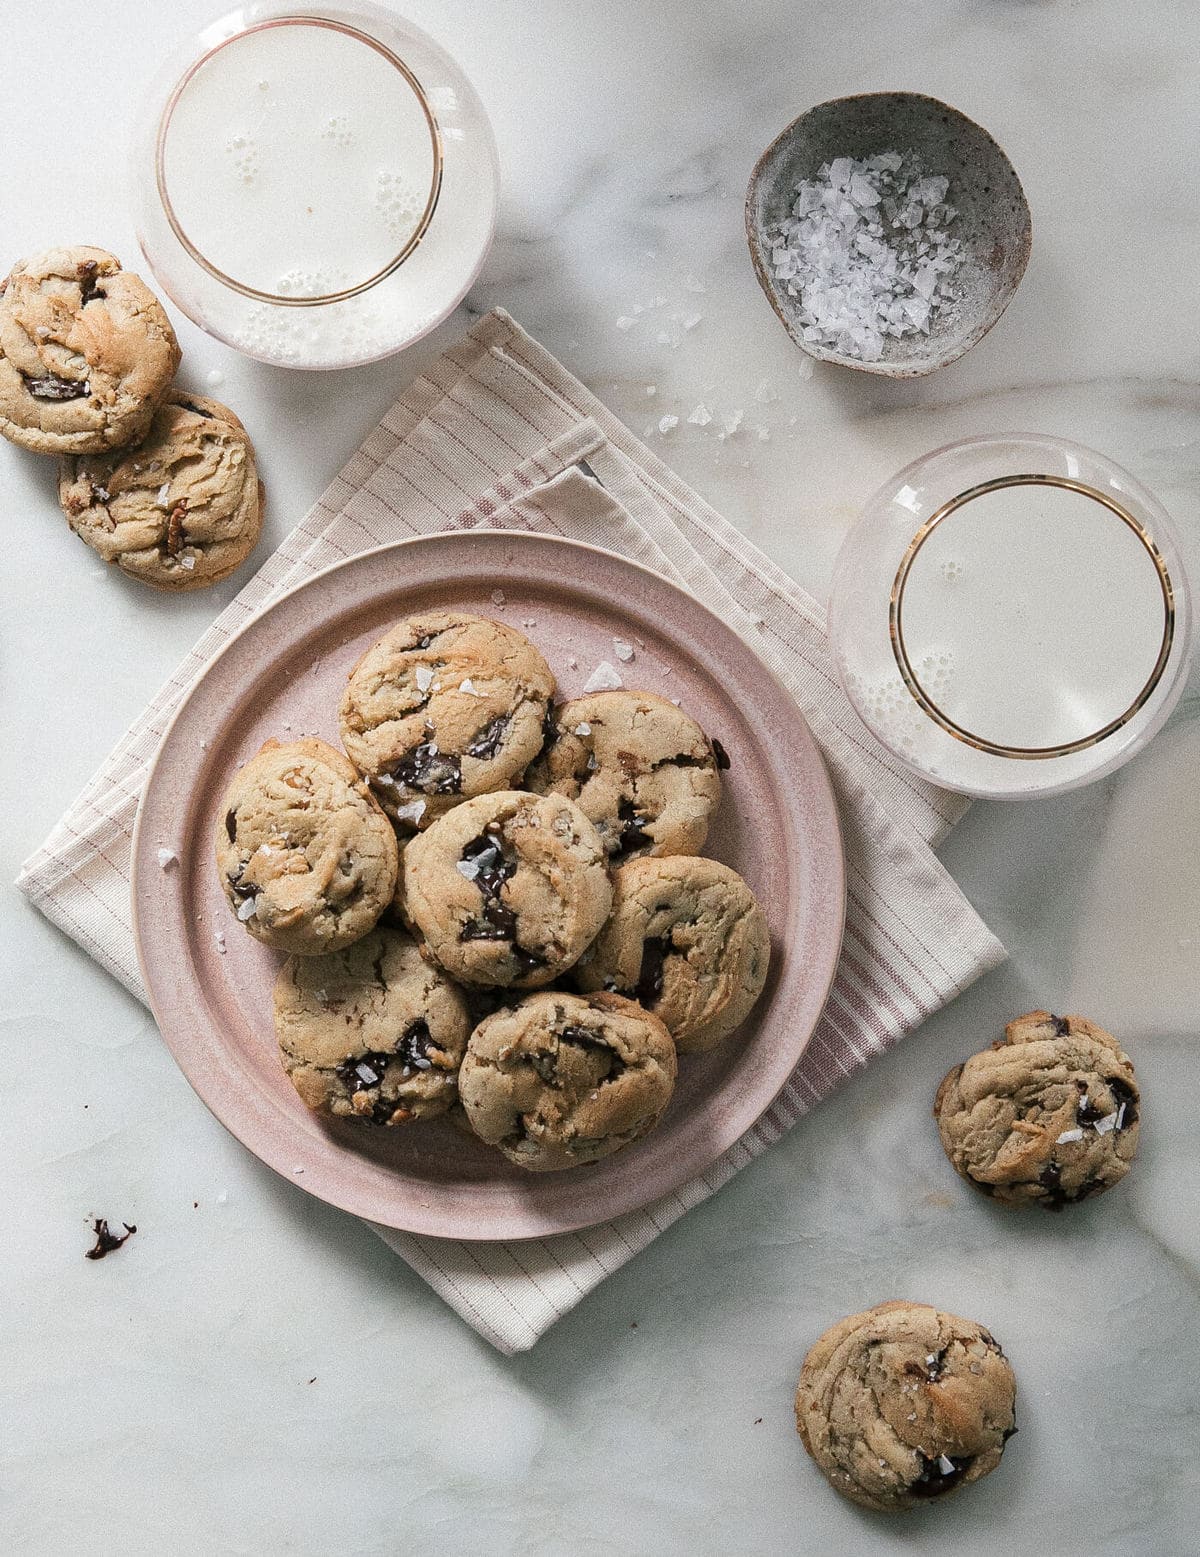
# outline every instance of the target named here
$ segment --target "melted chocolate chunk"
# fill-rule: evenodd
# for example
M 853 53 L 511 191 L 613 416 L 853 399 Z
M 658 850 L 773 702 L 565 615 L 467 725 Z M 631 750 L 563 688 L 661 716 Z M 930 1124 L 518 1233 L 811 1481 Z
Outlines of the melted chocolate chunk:
M 1107 1082 L 1117 1104 L 1118 1118 L 1115 1128 L 1119 1130 L 1129 1128 L 1138 1120 L 1137 1100 L 1133 1091 L 1126 1082 L 1118 1078 L 1111 1078 Z
M 228 838 L 231 843 L 236 843 L 237 815 L 236 810 L 232 809 L 226 812 L 225 822 L 225 826 Z
M 543 749 L 556 739 L 558 732 L 556 720 L 558 709 L 552 705 L 547 707 L 542 724 L 542 743 Z
M 710 768 L 713 763 L 713 756 L 698 756 L 687 752 L 683 752 L 675 755 L 660 759 L 653 764 L 651 771 L 657 771 L 663 767 L 670 765 L 682 768 Z
M 928 1382 L 936 1382 L 941 1376 L 944 1360 L 948 1347 L 943 1347 L 935 1354 L 931 1354 L 933 1361 L 926 1360 L 926 1378 Z
M 398 783 L 426 794 L 452 794 L 461 791 L 461 764 L 456 756 L 440 752 L 434 742 L 424 741 L 408 753 L 392 771 L 392 776 Z
M 516 915 L 500 898 L 501 888 L 515 873 L 518 863 L 514 854 L 507 850 L 500 833 L 486 832 L 466 845 L 462 852 L 461 859 L 475 866 L 474 881 L 483 899 L 480 917 L 465 923 L 460 934 L 460 940 L 503 940 L 511 938 L 516 928 Z
M 1057 1017 L 1052 1015 L 1050 1019 L 1054 1025 L 1055 1034 L 1058 1036 L 1068 1036 L 1070 1031 L 1069 1022 L 1066 1018 Z
M 1076 1124 L 1083 1127 L 1092 1126 L 1099 1120 L 1105 1116 L 1105 1111 L 1097 1106 L 1090 1096 L 1088 1082 L 1080 1078 L 1076 1080 L 1075 1086 L 1080 1090 L 1081 1095 L 1076 1104 Z
M 352 1094 L 377 1086 L 382 1081 L 388 1065 L 396 1059 L 399 1055 L 380 1052 L 373 1052 L 350 1058 L 337 1067 L 336 1074 Z
M 641 962 L 638 980 L 633 997 L 646 1008 L 651 1009 L 662 995 L 664 979 L 664 966 L 666 958 L 673 950 L 670 937 L 655 938 L 643 941 Z
M 908 1487 L 910 1494 L 919 1498 L 933 1498 L 947 1492 L 959 1483 L 970 1467 L 973 1457 L 940 1456 L 932 1460 L 918 1450 L 922 1466 L 921 1474 Z
M 86 381 L 67 380 L 54 375 L 48 375 L 40 377 L 32 377 L 24 376 L 25 387 L 30 395 L 37 399 L 49 401 L 69 401 L 88 396 L 90 392 L 90 384 Z
M 81 306 L 85 306 L 95 298 L 103 299 L 106 295 L 96 279 L 98 265 L 97 261 L 85 261 L 78 268 L 78 276 L 81 286 Z
M 716 737 L 709 737 L 709 743 L 712 749 L 718 770 L 730 770 L 732 761 L 722 743 Z
M 653 839 L 646 833 L 644 824 L 649 819 L 636 812 L 631 800 L 624 798 L 619 802 L 618 817 L 622 825 L 615 854 L 619 858 L 625 858 L 643 848 L 652 845 Z
M 538 954 L 527 949 L 519 944 L 514 940 L 512 948 L 512 954 L 520 969 L 522 974 L 529 973 L 545 965 L 545 958 Z
M 136 1225 L 122 1223 L 126 1230 L 123 1236 L 112 1232 L 106 1219 L 96 1218 L 93 1223 L 93 1230 L 96 1240 L 94 1246 L 86 1252 L 85 1257 L 91 1260 L 98 1260 L 122 1246 L 137 1230 Z
M 1068 1198 L 1063 1194 L 1061 1186 L 1062 1169 L 1060 1164 L 1052 1159 L 1041 1168 L 1038 1177 L 1038 1184 L 1047 1191 L 1046 1203 L 1053 1209 L 1059 1209 L 1066 1204 Z
M 1009 1439 L 1017 1434 L 1018 1429 L 1015 1423 L 1010 1427 L 1005 1429 L 1002 1434 L 1002 1442 L 1006 1444 Z
M 494 718 L 474 735 L 470 743 L 465 749 L 465 755 L 480 760 L 486 760 L 494 757 L 499 750 L 510 722 L 510 715 L 499 715 Z
M 397 1056 L 407 1068 L 422 1070 L 433 1068 L 428 1052 L 432 1041 L 432 1035 L 425 1019 L 418 1019 L 406 1029 L 397 1047 Z
M 207 410 L 190 400 L 180 399 L 177 403 L 183 408 L 205 419 L 213 419 L 213 413 Z

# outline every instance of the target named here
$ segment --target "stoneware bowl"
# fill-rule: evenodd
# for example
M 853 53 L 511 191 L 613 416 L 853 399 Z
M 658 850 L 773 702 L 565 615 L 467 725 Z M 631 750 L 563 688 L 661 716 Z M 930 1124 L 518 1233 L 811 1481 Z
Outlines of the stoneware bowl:
M 844 97 L 821 103 L 797 118 L 770 144 L 755 166 L 748 189 L 745 217 L 749 247 L 758 279 L 775 312 L 798 346 L 816 359 L 896 378 L 924 376 L 960 357 L 988 331 L 1004 311 L 1024 273 L 1031 246 L 1031 217 L 1018 176 L 1001 147 L 982 127 L 940 100 L 914 93 L 890 92 Z M 839 156 L 864 157 L 890 150 L 915 153 L 930 174 L 946 175 L 950 184 L 947 200 L 959 213 L 949 232 L 961 241 L 969 257 L 958 275 L 963 295 L 956 310 L 942 312 L 925 334 L 886 338 L 881 360 L 865 362 L 803 339 L 796 301 L 771 274 L 769 231 L 789 213 L 798 181 L 815 178 L 821 165 Z

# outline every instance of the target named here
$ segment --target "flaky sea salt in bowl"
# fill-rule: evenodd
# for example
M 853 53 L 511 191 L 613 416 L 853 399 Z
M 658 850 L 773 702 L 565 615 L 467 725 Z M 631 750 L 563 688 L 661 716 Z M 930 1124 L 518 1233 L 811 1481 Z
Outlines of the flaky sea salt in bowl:
M 752 174 L 746 201 L 747 236 L 758 280 L 784 326 L 800 348 L 817 359 L 892 377 L 923 376 L 958 358 L 981 338 L 1003 313 L 1024 272 L 1031 245 L 1031 216 L 1017 175 L 1002 149 L 984 129 L 945 103 L 919 93 L 891 92 L 839 98 L 817 105 L 790 124 L 763 153 Z

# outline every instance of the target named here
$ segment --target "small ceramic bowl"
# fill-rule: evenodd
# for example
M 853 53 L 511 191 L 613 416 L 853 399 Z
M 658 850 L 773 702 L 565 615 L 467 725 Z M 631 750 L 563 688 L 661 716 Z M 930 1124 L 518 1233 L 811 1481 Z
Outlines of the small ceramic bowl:
M 748 241 L 757 277 L 778 317 L 799 347 L 814 358 L 889 377 L 925 376 L 961 356 L 989 330 L 1006 308 L 1025 270 L 1031 246 L 1031 217 L 1019 179 L 1002 148 L 982 127 L 940 100 L 912 92 L 890 92 L 843 97 L 819 104 L 792 122 L 762 154 L 750 178 L 745 215 Z M 788 215 L 799 181 L 815 178 L 822 164 L 843 156 L 862 158 L 886 151 L 912 152 L 930 174 L 949 178 L 948 202 L 959 212 L 948 232 L 960 240 L 968 257 L 957 277 L 962 294 L 957 307 L 936 314 L 927 333 L 886 338 L 882 359 L 868 362 L 804 339 L 798 319 L 798 302 L 772 274 L 769 231 Z

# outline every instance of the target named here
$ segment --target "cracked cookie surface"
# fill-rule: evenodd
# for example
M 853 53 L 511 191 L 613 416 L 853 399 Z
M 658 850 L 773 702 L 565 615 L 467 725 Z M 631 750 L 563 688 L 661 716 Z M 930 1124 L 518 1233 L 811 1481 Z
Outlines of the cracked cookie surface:
M 1015 1377 L 999 1345 L 983 1326 L 922 1304 L 894 1300 L 845 1318 L 824 1333 L 805 1357 L 795 1399 L 797 1428 L 806 1449 L 835 1490 L 861 1506 L 881 1512 L 904 1511 L 972 1483 L 997 1468 L 1007 1439 L 1015 1432 Z
M 1007 1024 L 1005 1039 L 950 1070 L 938 1089 L 934 1111 L 945 1152 L 958 1173 L 996 1201 L 1009 1206 L 1038 1205 L 1051 1211 L 1104 1192 L 1125 1176 L 1137 1149 L 1141 1100 L 1132 1064 L 1113 1036 L 1083 1016 L 1058 1017 L 1047 1011 L 1034 1011 Z
M 69 456 L 60 463 L 58 498 L 72 528 L 104 561 L 118 565 L 127 574 L 162 590 L 188 590 L 212 585 L 231 574 L 255 548 L 262 526 L 262 494 L 252 443 L 238 418 L 219 402 L 174 391 L 155 415 L 147 438 L 132 449 L 101 455 Z
M 404 853 L 404 911 L 406 920 L 417 929 L 434 959 L 453 977 L 470 984 L 520 988 L 543 986 L 572 966 L 604 924 L 613 898 L 602 846 L 594 828 L 575 804 L 561 796 L 541 797 L 518 791 L 503 791 L 465 801 L 407 844 Z
M 614 872 L 613 909 L 603 931 L 575 968 L 575 983 L 585 991 L 608 990 L 633 998 L 664 1021 L 681 1053 L 705 1050 L 720 1042 L 745 1020 L 764 987 L 770 963 L 770 936 L 765 916 L 746 882 L 729 867 L 704 857 L 679 856 L 631 860 Z
M 541 748 L 545 713 L 556 682 L 540 652 L 518 632 L 506 625 L 462 612 L 429 611 L 405 619 L 363 655 L 350 674 L 338 716 L 344 748 L 395 821 L 423 829 L 468 798 L 512 787 Z
M 721 800 L 720 764 L 729 762 L 720 746 L 711 744 L 698 724 L 665 698 L 650 693 L 621 690 L 580 696 L 550 711 L 548 744 L 528 774 L 528 787 L 538 793 L 561 793 L 576 801 L 595 826 L 614 864 L 635 856 L 694 855 L 704 846 L 710 818 Z
M 546 991 L 485 1018 L 471 1035 L 458 1084 L 468 1120 L 475 1133 L 521 1167 L 534 1172 L 558 1171 L 597 1161 L 640 1139 L 656 1125 L 672 1096 L 676 1072 L 675 1048 L 663 1024 L 632 1002 L 602 994 L 589 999 Z
M 58 455 L 95 452 L 127 446 L 143 437 L 169 389 L 182 354 L 163 307 L 138 276 L 123 270 L 114 255 L 94 247 L 55 248 L 17 263 L 0 285 L 0 435 L 36 452 Z
M 286 744 L 270 741 L 234 777 L 223 800 L 215 832 L 216 862 L 229 907 L 251 935 L 268 945 L 303 957 L 341 950 L 370 931 L 391 900 L 396 880 L 398 853 L 394 829 L 345 756 L 319 739 L 307 738 Z
M 472 1024 L 461 992 L 423 958 L 412 937 L 397 929 L 377 928 L 346 949 L 318 957 L 290 957 L 281 969 L 274 988 L 274 1019 L 282 1062 L 298 1094 L 310 1109 L 389 1127 L 446 1113 L 456 1102 L 458 1073 Z

